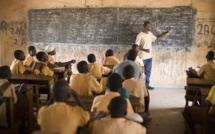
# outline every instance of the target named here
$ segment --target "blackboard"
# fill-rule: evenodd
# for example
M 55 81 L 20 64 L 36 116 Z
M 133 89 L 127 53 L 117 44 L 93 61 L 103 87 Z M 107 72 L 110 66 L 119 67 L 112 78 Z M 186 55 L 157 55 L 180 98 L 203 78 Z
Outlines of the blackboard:
M 192 46 L 194 29 L 194 18 L 196 13 L 194 9 L 190 7 L 177 7 L 173 8 L 90 8 L 48 9 L 35 9 L 29 11 L 29 18 L 30 40 L 32 42 L 36 42 L 59 43 L 82 44 L 115 45 L 129 45 L 135 42 L 136 37 L 139 32 L 142 31 L 144 21 L 151 21 L 153 28 L 153 34 L 158 35 L 167 31 L 172 31 L 172 34 L 157 42 L 153 45 L 164 45 L 172 47 L 188 47 Z

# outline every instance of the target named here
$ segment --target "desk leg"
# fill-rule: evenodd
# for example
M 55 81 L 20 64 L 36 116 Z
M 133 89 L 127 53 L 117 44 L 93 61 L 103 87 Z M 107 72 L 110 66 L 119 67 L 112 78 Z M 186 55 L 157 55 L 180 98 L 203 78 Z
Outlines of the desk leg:
M 28 125 L 30 133 L 32 130 L 33 132 L 34 126 L 34 121 L 33 106 L 33 90 L 30 90 L 27 92 L 26 93 L 28 104 Z
M 48 84 L 49 92 L 48 96 L 48 100 L 47 101 L 49 100 L 51 94 L 51 90 L 52 86 L 54 83 L 54 79 L 53 79 L 49 81 Z

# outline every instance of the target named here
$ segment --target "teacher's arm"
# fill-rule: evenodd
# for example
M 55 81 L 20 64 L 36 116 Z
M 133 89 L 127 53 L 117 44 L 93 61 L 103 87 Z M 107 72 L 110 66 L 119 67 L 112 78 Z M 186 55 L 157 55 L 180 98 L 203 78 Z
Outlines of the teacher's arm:
M 156 42 L 157 41 L 161 39 L 170 34 L 169 30 L 168 32 L 166 32 L 161 35 L 157 36 Z

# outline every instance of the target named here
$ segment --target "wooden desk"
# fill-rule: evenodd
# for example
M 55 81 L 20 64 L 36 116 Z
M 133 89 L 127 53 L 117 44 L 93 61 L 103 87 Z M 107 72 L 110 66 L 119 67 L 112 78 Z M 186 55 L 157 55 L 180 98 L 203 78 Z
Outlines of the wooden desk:
M 198 78 L 187 78 L 187 85 L 203 86 L 211 86 L 215 85 L 215 80 L 211 80 Z
M 15 84 L 20 84 L 24 83 L 31 84 L 44 85 L 48 86 L 49 90 L 51 89 L 52 84 L 54 84 L 54 77 L 48 77 L 40 75 L 28 74 L 13 74 L 9 80 L 11 82 Z

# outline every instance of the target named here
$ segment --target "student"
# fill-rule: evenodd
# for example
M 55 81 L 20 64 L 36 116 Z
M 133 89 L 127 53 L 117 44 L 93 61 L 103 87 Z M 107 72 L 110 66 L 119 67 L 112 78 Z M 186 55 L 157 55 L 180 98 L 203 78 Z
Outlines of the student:
M 103 74 L 104 75 L 108 75 L 109 74 L 111 70 L 108 68 L 103 66 L 102 64 L 96 63 L 96 58 L 94 54 L 89 54 L 87 57 L 89 63 L 88 65 L 89 69 L 89 73 L 95 77 L 96 78 L 101 78 Z
M 38 114 L 37 121 L 40 126 L 42 132 L 50 132 L 64 134 L 76 134 L 78 130 L 78 127 L 82 127 L 86 125 L 88 122 L 90 118 L 90 116 L 87 111 L 83 110 L 85 109 L 83 105 L 78 101 L 81 101 L 77 99 L 77 96 L 73 90 L 71 90 L 68 84 L 65 80 L 59 80 L 53 85 L 52 90 L 52 94 L 55 102 L 52 104 L 48 106 L 44 106 L 40 108 Z M 71 106 L 66 104 L 66 103 L 72 95 L 76 99 L 78 106 Z
M 34 56 L 36 56 L 36 48 L 33 46 L 29 46 L 28 49 L 28 54 L 25 59 L 24 64 L 25 66 L 34 68 L 34 66 L 36 62 L 34 59 Z
M 23 63 L 24 59 L 25 61 L 25 56 L 23 51 L 21 50 L 17 50 L 14 52 L 14 56 L 15 58 L 12 63 L 10 67 L 12 75 L 13 74 L 27 74 L 31 72 L 27 70 Z
M 133 49 L 130 49 L 127 54 L 127 59 L 124 61 L 114 66 L 114 67 L 112 71 L 112 72 L 120 74 L 120 75 L 124 80 L 123 74 L 122 76 L 123 68 L 128 65 L 132 65 L 135 71 L 134 77 L 138 79 L 142 79 L 142 71 L 141 67 L 140 67 L 134 62 L 137 56 L 137 51 Z
M 16 103 L 18 99 L 16 94 L 15 91 L 14 85 L 7 80 L 11 77 L 11 71 L 9 67 L 7 66 L 1 66 L 0 69 L 0 98 L 3 97 L 8 97 L 13 98 L 14 105 Z M 6 107 L 3 105 L 1 105 L 0 108 L 0 126 L 5 126 L 9 125 L 7 124 L 7 120 L 5 114 L 6 116 Z
M 122 82 L 122 87 L 128 90 L 129 94 L 140 98 L 140 103 L 146 108 L 142 108 L 145 109 L 145 112 L 148 112 L 149 103 L 149 99 L 146 98 L 149 98 L 148 92 L 145 86 L 145 82 L 144 84 L 143 80 L 139 79 L 135 79 L 134 76 L 134 68 L 130 65 L 126 66 L 123 70 L 123 75 L 125 79 L 123 83 Z
M 2 86 L 6 83 L 10 84 L 7 89 L 4 89 L 3 94 L 4 97 L 9 97 L 13 98 L 15 104 L 17 101 L 17 94 L 16 96 L 14 85 L 7 80 L 11 77 L 11 71 L 9 67 L 7 66 L 1 66 L 0 69 L 0 86 Z
M 120 63 L 118 59 L 117 58 L 113 56 L 113 50 L 112 49 L 108 49 L 105 53 L 106 59 L 105 60 L 105 64 L 103 65 L 113 65 L 113 66 Z
M 88 65 L 86 61 L 80 61 L 77 65 L 77 69 L 79 73 L 80 74 L 73 74 L 70 79 L 70 87 L 78 93 L 78 95 L 83 95 L 92 96 L 94 94 L 100 94 L 102 91 L 102 86 L 97 80 L 94 76 L 90 75 L 88 70 Z
M 48 58 L 45 52 L 38 52 L 36 55 L 36 57 L 38 61 L 35 65 L 33 73 L 39 75 L 49 76 L 53 76 L 54 74 L 54 72 L 48 67 L 46 63 L 48 60 Z
M 146 128 L 135 122 L 127 119 L 125 117 L 127 113 L 127 101 L 122 97 L 119 96 L 117 97 L 112 98 L 108 104 L 108 109 L 111 117 L 109 118 L 103 118 L 99 120 L 95 120 L 90 128 L 90 134 L 146 134 Z
M 205 79 L 215 79 L 215 62 L 213 61 L 214 59 L 214 53 L 213 51 L 209 51 L 206 56 L 207 62 L 207 63 L 200 67 L 201 68 L 197 71 L 191 68 L 190 68 L 191 70 L 189 71 L 191 71 L 199 77 L 203 77 Z
M 54 58 L 52 56 L 56 54 L 56 50 L 54 46 L 52 45 L 48 45 L 45 47 L 45 51 L 48 55 L 48 64 L 49 68 L 60 67 L 64 67 L 70 65 L 71 63 L 75 63 L 76 61 L 74 59 L 70 61 L 66 62 L 56 62 Z
M 121 90 L 122 86 L 122 79 L 120 75 L 116 73 L 112 73 L 114 74 L 109 75 L 107 84 L 110 90 L 109 92 L 108 92 L 104 95 L 100 95 L 94 98 L 93 104 L 91 110 L 92 111 L 99 111 L 108 112 L 108 108 L 107 107 L 111 99 L 117 96 L 120 96 L 119 91 Z M 134 113 L 133 109 L 129 100 L 127 99 L 126 99 L 128 107 L 127 108 L 127 112 L 130 113 Z

